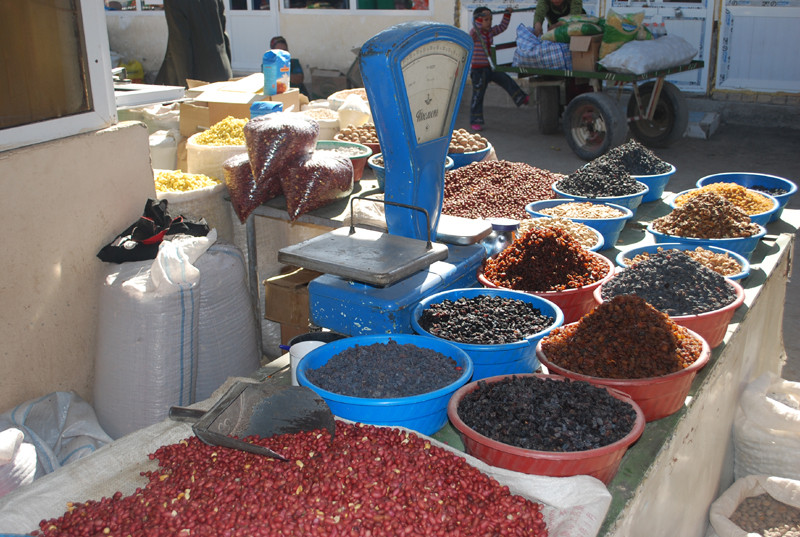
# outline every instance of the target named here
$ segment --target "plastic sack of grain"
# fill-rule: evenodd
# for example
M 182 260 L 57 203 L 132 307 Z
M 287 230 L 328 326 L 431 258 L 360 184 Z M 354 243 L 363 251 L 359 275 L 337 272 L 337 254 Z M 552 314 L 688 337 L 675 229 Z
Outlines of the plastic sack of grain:
M 199 220 L 204 217 L 210 228 L 216 228 L 218 238 L 227 242 L 233 242 L 233 224 L 230 204 L 225 198 L 227 191 L 224 181 L 188 190 L 164 190 L 159 185 L 158 178 L 173 175 L 185 175 L 178 171 L 168 170 L 153 170 L 156 177 L 156 194 L 159 201 L 164 200 L 168 201 L 170 213 L 176 216 L 180 215 L 192 220 Z
M 733 442 L 734 446 L 734 474 L 736 479 L 749 475 L 767 475 L 795 479 L 800 479 L 800 391 L 800 383 L 785 380 L 772 373 L 765 373 L 746 386 L 740 398 L 734 420 Z
M 229 158 L 247 151 L 246 145 L 210 145 L 202 144 L 197 142 L 198 137 L 204 133 L 196 133 L 189 138 L 186 145 L 187 157 L 187 172 L 194 174 L 203 174 L 219 180 L 224 180 L 223 163 Z
M 714 531 L 718 537 L 749 537 L 763 534 L 761 533 L 749 533 L 730 519 L 745 499 L 765 494 L 777 501 L 792 507 L 800 508 L 800 481 L 762 475 L 749 475 L 736 480 L 723 494 L 712 503 L 709 513 L 709 521 Z M 767 513 L 759 512 L 758 516 L 763 522 Z
M 193 264 L 217 238 L 214 229 L 205 237 L 182 236 L 161 242 L 156 260 L 109 265 L 100 292 L 98 307 L 98 334 L 96 348 L 93 399 L 98 420 L 103 429 L 115 439 L 164 419 L 172 405 L 186 406 L 193 403 L 198 361 L 198 332 L 200 300 L 200 272 Z
M 230 377 L 251 375 L 260 367 L 261 353 L 258 346 L 256 317 L 249 290 L 243 254 L 237 247 L 227 244 L 213 244 L 195 263 L 201 277 L 198 328 L 198 364 L 195 389 L 195 400 L 205 400 Z
M 620 14 L 611 9 L 607 15 L 603 31 L 603 36 L 599 52 L 599 58 L 601 59 L 612 52 L 618 49 L 624 44 L 637 39 L 652 39 L 652 35 L 646 29 L 643 25 L 643 21 L 645 15 L 644 11 L 626 14 Z
M 570 22 L 549 30 L 541 36 L 541 40 L 560 43 L 569 43 L 571 36 L 598 35 L 603 33 L 603 27 L 597 23 L 582 21 L 584 22 Z
M 643 41 L 634 40 L 627 43 L 598 61 L 608 71 L 633 74 L 643 74 L 648 72 L 688 64 L 697 54 L 697 49 L 679 36 L 667 35 L 658 39 Z

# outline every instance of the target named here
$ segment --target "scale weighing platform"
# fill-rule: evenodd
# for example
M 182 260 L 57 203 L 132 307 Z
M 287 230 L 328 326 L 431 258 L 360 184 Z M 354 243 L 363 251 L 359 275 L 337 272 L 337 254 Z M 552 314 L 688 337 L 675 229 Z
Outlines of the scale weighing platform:
M 459 287 L 477 286 L 477 273 L 486 255 L 480 241 L 492 231 L 487 222 L 441 216 L 444 191 L 444 164 L 470 64 L 473 44 L 468 34 L 454 27 L 438 23 L 416 21 L 396 25 L 381 32 L 365 43 L 361 50 L 361 71 L 385 162 L 384 212 L 386 217 L 387 233 L 357 228 L 354 224 L 279 250 L 278 261 L 325 273 L 310 283 L 308 288 L 311 320 L 316 325 L 350 335 L 390 333 L 413 333 L 410 318 L 413 307 L 424 298 L 438 292 Z

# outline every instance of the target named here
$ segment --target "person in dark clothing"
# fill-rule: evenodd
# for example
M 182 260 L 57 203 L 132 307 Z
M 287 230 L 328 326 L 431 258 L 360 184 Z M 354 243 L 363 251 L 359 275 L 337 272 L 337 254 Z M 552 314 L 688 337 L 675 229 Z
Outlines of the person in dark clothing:
M 310 95 L 304 83 L 304 74 L 301 63 L 297 58 L 291 57 L 290 70 L 290 87 L 297 87 L 301 93 L 310 99 Z M 270 49 L 279 49 L 289 52 L 287 43 L 285 38 L 281 36 L 274 36 L 270 42 Z
M 164 0 L 164 10 L 168 28 L 168 42 L 164 59 L 156 79 L 156 84 L 187 87 L 186 79 L 193 79 L 211 83 L 228 80 L 232 77 L 230 40 L 225 32 L 225 15 L 224 0 Z
M 474 43 L 470 74 L 472 85 L 472 97 L 470 111 L 470 121 L 471 129 L 475 131 L 483 130 L 484 121 L 483 110 L 483 102 L 486 91 L 490 82 L 494 82 L 501 86 L 512 98 L 518 107 L 529 102 L 529 97 L 508 74 L 494 70 L 490 59 L 489 52 L 493 42 L 493 37 L 505 31 L 509 24 L 512 11 L 510 7 L 506 9 L 500 24 L 492 26 L 492 12 L 486 7 L 478 7 L 473 12 L 473 28 L 469 31 Z
M 572 14 L 578 14 L 585 13 L 582 6 L 582 0 L 538 0 L 534 15 L 534 35 L 541 36 L 543 32 L 543 23 L 546 18 L 548 22 L 548 31 L 562 24 L 559 20 L 562 17 Z

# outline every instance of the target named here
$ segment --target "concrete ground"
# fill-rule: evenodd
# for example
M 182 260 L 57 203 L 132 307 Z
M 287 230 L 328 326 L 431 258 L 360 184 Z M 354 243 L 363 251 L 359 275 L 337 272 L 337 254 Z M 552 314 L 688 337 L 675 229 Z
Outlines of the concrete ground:
M 710 174 L 726 172 L 748 172 L 765 173 L 787 178 L 797 183 L 800 178 L 800 162 L 797 157 L 800 146 L 800 124 L 788 120 L 798 117 L 798 107 L 762 107 L 742 104 L 734 108 L 722 109 L 710 99 L 688 99 L 690 111 L 719 111 L 722 120 L 720 126 L 708 139 L 684 138 L 668 148 L 653 150 L 660 158 L 676 166 L 677 171 L 667 187 L 669 191 L 677 192 L 694 187 L 697 179 Z M 586 163 L 571 151 L 562 131 L 552 135 L 542 135 L 537 132 L 535 105 L 516 109 L 503 95 L 490 91 L 485 102 L 485 129 L 482 134 L 492 143 L 499 159 L 515 162 L 523 162 L 539 168 L 561 173 L 569 173 Z M 800 270 L 795 262 L 787 290 L 783 328 L 785 346 L 788 358 L 783 370 L 783 378 L 800 382 L 800 338 L 796 335 L 800 323 Z M 470 88 L 466 87 L 455 128 L 469 128 L 468 119 Z M 800 194 L 790 199 L 789 208 L 800 209 Z

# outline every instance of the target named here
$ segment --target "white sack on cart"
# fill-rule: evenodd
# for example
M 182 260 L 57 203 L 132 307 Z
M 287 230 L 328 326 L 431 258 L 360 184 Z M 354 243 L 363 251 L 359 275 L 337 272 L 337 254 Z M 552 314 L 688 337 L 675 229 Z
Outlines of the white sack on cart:
M 147 483 L 140 472 L 156 469 L 157 463 L 146 456 L 162 446 L 175 443 L 193 434 L 190 424 L 165 420 L 132 434 L 121 442 L 116 442 L 93 455 L 0 499 L 0 532 L 23 533 L 37 528 L 40 520 L 62 516 L 67 501 L 80 502 L 112 496 L 117 490 L 128 496 Z M 543 513 L 550 537 L 592 537 L 597 535 L 611 501 L 611 495 L 604 484 L 595 478 L 585 475 L 559 478 L 524 474 L 490 466 L 430 437 L 431 443 L 465 458 L 468 463 L 507 486 L 512 493 L 544 504 Z M 251 378 L 231 378 L 208 399 L 196 404 L 195 408 L 208 411 L 235 381 L 255 381 Z
M 200 272 L 193 264 L 217 238 L 213 228 L 207 237 L 178 236 L 161 242 L 156 260 L 109 265 L 100 294 L 97 351 L 95 362 L 94 403 L 99 422 L 108 434 L 114 439 L 167 418 L 169 406 L 191 404 L 194 400 L 195 377 L 197 373 L 200 290 Z
M 636 40 L 628 42 L 599 60 L 599 64 L 609 71 L 622 73 L 639 74 L 680 66 L 689 63 L 698 53 L 697 49 L 679 36 L 667 35 L 653 40 Z
M 92 406 L 75 393 L 62 391 L 49 394 L 20 404 L 0 415 L 0 430 L 19 430 L 24 436 L 24 441 L 35 450 L 33 461 L 35 465 L 35 479 L 50 473 L 64 465 L 75 461 L 92 453 L 112 440 L 101 427 Z M 0 464 L 4 463 L 0 455 Z
M 731 517 L 741 503 L 747 498 L 767 494 L 776 500 L 793 507 L 800 508 L 800 481 L 762 475 L 749 475 L 737 480 L 716 500 L 712 503 L 709 513 L 709 520 L 717 537 L 757 537 L 762 534 L 749 533 L 730 521 Z
M 234 246 L 226 244 L 213 244 L 195 263 L 201 276 L 198 333 L 198 368 L 196 380 L 196 400 L 205 400 L 231 376 L 246 376 L 254 373 L 260 365 L 261 353 L 258 347 L 256 316 L 248 286 L 245 264 L 242 252 Z
M 741 395 L 734 420 L 733 440 L 734 444 L 734 475 L 736 479 L 751 475 L 765 475 L 782 477 L 792 479 L 800 479 L 800 410 L 800 383 L 785 380 L 772 373 L 768 372 L 748 384 Z

